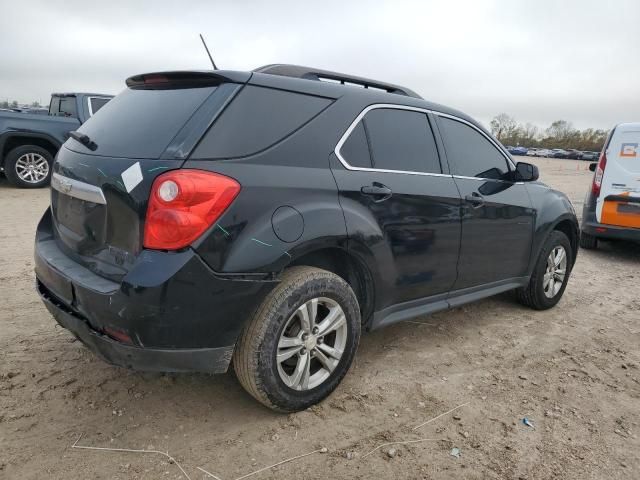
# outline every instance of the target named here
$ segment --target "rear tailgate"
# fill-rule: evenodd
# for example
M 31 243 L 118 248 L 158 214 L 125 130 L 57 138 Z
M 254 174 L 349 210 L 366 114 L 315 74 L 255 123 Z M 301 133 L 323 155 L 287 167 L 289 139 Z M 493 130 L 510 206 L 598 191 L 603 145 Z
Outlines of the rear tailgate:
M 88 121 L 77 131 L 89 137 L 91 143 L 69 139 L 59 152 L 53 170 L 51 207 L 53 219 L 52 226 L 57 245 L 64 253 L 100 276 L 118 281 L 130 270 L 141 250 L 145 215 L 150 192 L 154 179 L 164 172 L 181 167 L 186 157 L 218 114 L 241 87 L 241 83 L 235 83 L 214 74 L 192 74 L 196 77 L 189 79 L 188 74 L 181 73 L 173 79 L 170 74 L 154 74 L 152 83 L 146 85 L 144 75 L 128 80 L 128 88 L 103 107 L 99 113 Z
M 603 224 L 634 228 L 640 228 L 640 130 L 635 131 L 626 129 L 622 130 L 618 129 L 613 136 L 610 144 L 607 148 L 607 162 L 602 182 L 602 187 L 597 206 L 597 217 L 599 222 Z

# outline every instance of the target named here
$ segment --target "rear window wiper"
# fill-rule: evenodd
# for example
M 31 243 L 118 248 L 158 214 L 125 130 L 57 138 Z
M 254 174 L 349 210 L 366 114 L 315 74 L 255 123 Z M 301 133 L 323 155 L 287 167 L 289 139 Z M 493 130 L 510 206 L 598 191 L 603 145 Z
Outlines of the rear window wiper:
M 91 138 L 87 135 L 77 131 L 72 131 L 68 133 L 70 137 L 82 144 L 89 149 L 93 151 L 97 149 L 98 145 L 90 139 Z

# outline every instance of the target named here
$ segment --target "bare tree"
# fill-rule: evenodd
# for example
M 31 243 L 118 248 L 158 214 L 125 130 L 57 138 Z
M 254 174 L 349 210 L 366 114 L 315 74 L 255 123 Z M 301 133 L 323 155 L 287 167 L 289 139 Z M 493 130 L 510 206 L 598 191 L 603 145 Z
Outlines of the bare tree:
M 604 130 L 589 128 L 582 130 L 575 129 L 570 122 L 563 120 L 554 121 L 549 127 L 543 130 L 530 123 L 520 124 L 507 114 L 501 113 L 490 122 L 491 132 L 505 145 L 523 146 L 529 148 L 533 147 L 574 149 L 592 151 L 597 151 L 601 149 L 608 133 Z
M 557 120 L 552 122 L 551 126 L 547 128 L 546 133 L 548 137 L 552 139 L 557 141 L 562 142 L 570 138 L 575 131 L 575 130 L 570 122 L 563 120 Z
M 515 133 L 517 129 L 517 124 L 516 120 L 512 117 L 505 113 L 502 113 L 498 115 L 490 122 L 491 132 L 495 135 L 498 140 L 502 141 L 507 138 L 512 137 Z

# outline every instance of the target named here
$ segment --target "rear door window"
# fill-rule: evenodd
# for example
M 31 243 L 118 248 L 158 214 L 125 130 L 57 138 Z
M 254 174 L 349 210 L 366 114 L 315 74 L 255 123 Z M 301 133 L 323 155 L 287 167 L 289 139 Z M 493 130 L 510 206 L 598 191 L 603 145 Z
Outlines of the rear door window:
M 442 173 L 435 141 L 429 123 L 427 115 L 421 112 L 386 108 L 373 110 L 365 115 L 364 120 L 370 143 L 373 168 L 380 169 L 432 173 Z
M 379 108 L 368 112 L 352 131 L 347 139 L 340 148 L 340 155 L 350 166 L 389 170 L 428 173 L 442 173 L 437 148 L 427 115 L 421 112 L 389 108 Z
M 452 167 L 454 175 L 492 179 L 504 179 L 509 170 L 506 158 L 487 138 L 475 129 L 464 123 L 444 117 L 440 117 L 439 122 L 441 129 L 447 157 Z

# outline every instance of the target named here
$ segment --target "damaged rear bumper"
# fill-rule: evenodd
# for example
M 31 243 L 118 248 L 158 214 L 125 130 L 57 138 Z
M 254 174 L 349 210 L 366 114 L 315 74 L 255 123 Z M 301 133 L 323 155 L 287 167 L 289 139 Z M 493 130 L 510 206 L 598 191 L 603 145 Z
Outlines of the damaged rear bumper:
M 76 315 L 48 293 L 42 283 L 38 283 L 38 291 L 46 307 L 60 325 L 70 331 L 86 346 L 106 362 L 118 366 L 141 371 L 172 372 L 190 372 L 194 371 L 212 373 L 223 373 L 227 371 L 232 357 L 234 346 L 211 348 L 181 349 L 160 349 L 128 345 L 117 341 L 91 328 L 87 321 Z
M 38 227 L 35 246 L 35 268 L 37 289 L 45 305 L 60 325 L 69 330 L 89 348 L 109 363 L 138 370 L 183 372 L 190 371 L 217 373 L 227 370 L 236 341 L 245 324 L 277 282 L 271 279 L 229 278 L 212 271 L 196 252 L 189 248 L 180 252 L 142 251 L 129 271 L 119 282 L 107 279 L 74 260 L 59 247 L 51 228 L 50 215 L 46 214 Z

